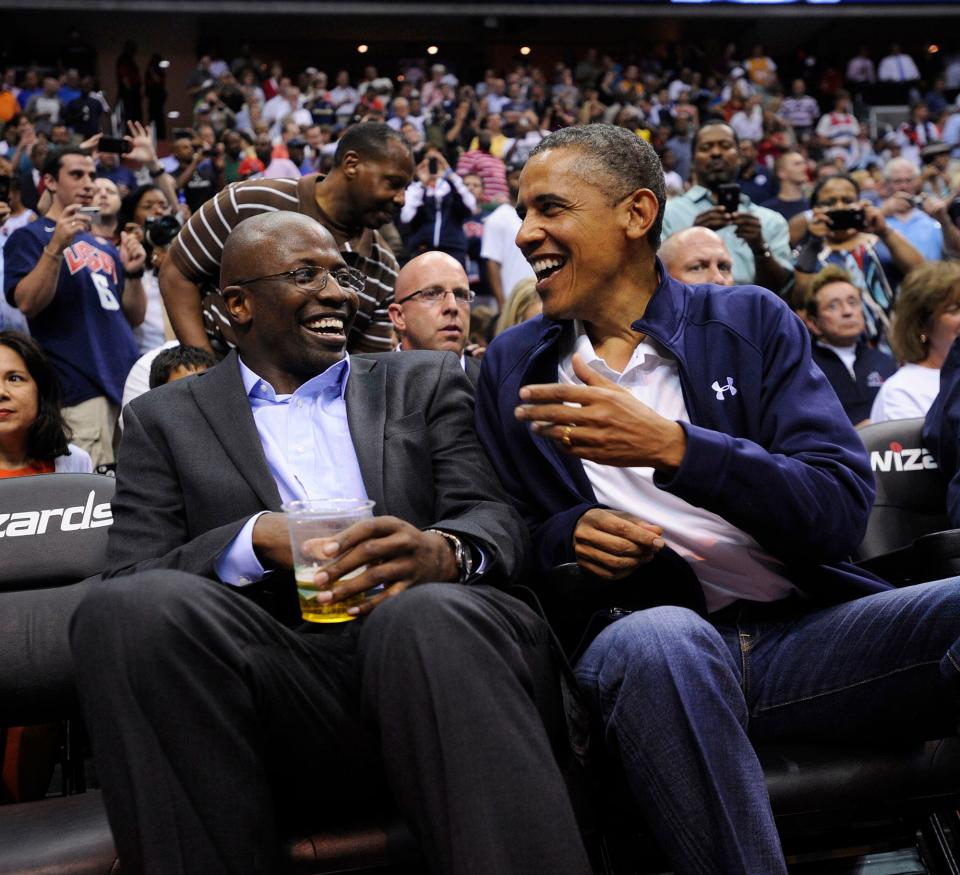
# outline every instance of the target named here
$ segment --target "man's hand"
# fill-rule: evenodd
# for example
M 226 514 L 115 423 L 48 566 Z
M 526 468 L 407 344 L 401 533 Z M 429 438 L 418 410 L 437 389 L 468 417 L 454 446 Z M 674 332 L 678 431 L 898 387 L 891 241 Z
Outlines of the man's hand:
M 11 212 L 11 210 L 8 204 L 4 202 L 0 201 L 0 226 L 1 228 L 8 218 Z
M 424 532 L 397 517 L 386 516 L 357 522 L 334 538 L 315 539 L 304 543 L 304 552 L 311 552 L 316 559 L 331 561 L 315 578 L 316 585 L 322 587 L 333 581 L 332 588 L 318 592 L 317 599 L 321 604 L 331 604 L 382 585 L 383 591 L 363 602 L 360 606 L 348 608 L 347 613 L 354 615 L 367 614 L 383 601 L 399 594 L 411 586 L 427 582 L 449 582 L 458 579 L 459 571 L 450 542 L 440 535 Z M 347 581 L 342 578 L 362 567 L 363 572 Z
M 694 220 L 693 225 L 707 228 L 711 230 L 716 231 L 733 223 L 734 217 L 722 207 L 718 206 L 709 209 L 699 214 Z
M 621 467 L 652 467 L 667 473 L 679 467 L 686 448 L 686 434 L 678 423 L 663 417 L 637 399 L 627 390 L 608 380 L 586 365 L 578 354 L 573 357 L 573 370 L 585 385 L 542 384 L 525 386 L 520 391 L 521 405 L 514 411 L 518 420 L 531 422 L 534 433 L 555 441 L 563 452 L 599 463 Z
M 103 135 L 102 132 L 93 135 L 79 144 L 79 148 L 90 151 L 96 161 L 97 157 L 97 147 Z
M 123 138 L 132 145 L 132 150 L 122 157 L 127 160 L 148 164 L 158 161 L 157 156 L 150 133 L 140 122 L 132 121 L 127 123 L 131 134 Z
M 251 532 L 251 541 L 256 555 L 261 564 L 269 568 L 293 570 L 292 550 L 287 520 L 285 514 L 276 512 L 268 512 L 258 517 Z
M 758 217 L 752 214 L 737 211 L 732 217 L 732 223 L 736 228 L 736 236 L 743 240 L 755 254 L 763 251 L 766 245 L 763 236 L 761 223 Z
M 907 212 L 913 208 L 912 196 L 907 193 L 903 192 L 895 192 L 881 204 L 880 209 L 884 217 L 900 214 Z
M 146 256 L 145 250 L 137 235 L 122 231 L 119 250 L 124 271 L 128 274 L 141 271 L 144 267 Z
M 89 216 L 77 213 L 80 208 L 80 204 L 74 204 L 66 207 L 55 225 L 55 230 L 50 242 L 47 247 L 49 251 L 58 254 L 70 245 L 77 234 L 90 231 L 91 224 Z
M 626 512 L 595 508 L 586 512 L 579 520 L 574 532 L 574 545 L 577 564 L 584 570 L 604 579 L 617 580 L 629 576 L 640 565 L 650 561 L 664 545 L 661 527 L 645 522 Z

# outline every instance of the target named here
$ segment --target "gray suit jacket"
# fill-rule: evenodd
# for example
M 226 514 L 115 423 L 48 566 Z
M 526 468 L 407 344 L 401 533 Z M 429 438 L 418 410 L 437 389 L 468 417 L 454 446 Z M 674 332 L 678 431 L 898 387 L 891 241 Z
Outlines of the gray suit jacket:
M 280 495 L 268 469 L 234 352 L 204 375 L 163 386 L 134 400 L 126 409 L 108 549 L 108 577 L 155 568 L 173 568 L 216 580 L 214 562 L 250 516 L 264 510 L 280 510 Z M 420 528 L 439 528 L 463 535 L 484 551 L 488 561 L 484 583 L 503 583 L 520 573 L 526 553 L 526 528 L 507 500 L 474 431 L 472 389 L 453 353 L 409 352 L 353 356 L 345 395 L 349 427 L 368 497 L 376 502 L 374 514 L 397 516 Z

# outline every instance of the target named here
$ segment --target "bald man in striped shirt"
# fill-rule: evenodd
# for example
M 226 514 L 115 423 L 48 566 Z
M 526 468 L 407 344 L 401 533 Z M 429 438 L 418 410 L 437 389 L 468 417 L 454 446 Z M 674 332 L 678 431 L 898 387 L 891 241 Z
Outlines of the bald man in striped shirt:
M 404 202 L 404 192 L 415 171 L 409 149 L 399 134 L 385 124 L 367 122 L 352 126 L 341 136 L 331 172 L 325 177 L 315 173 L 298 179 L 249 180 L 227 187 L 192 216 L 171 246 L 160 275 L 160 289 L 173 328 L 182 344 L 208 349 L 222 356 L 235 342 L 216 285 L 224 243 L 232 229 L 249 217 L 277 211 L 297 211 L 318 221 L 331 232 L 347 264 L 361 271 L 366 278 L 358 312 L 347 343 L 349 353 L 390 351 L 394 344 L 392 324 L 388 313 L 399 265 L 377 229 L 395 218 Z

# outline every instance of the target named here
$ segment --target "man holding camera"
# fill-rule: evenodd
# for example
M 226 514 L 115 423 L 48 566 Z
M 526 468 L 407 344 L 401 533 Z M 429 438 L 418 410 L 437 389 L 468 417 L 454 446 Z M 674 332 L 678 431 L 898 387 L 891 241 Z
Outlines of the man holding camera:
M 136 237 L 122 232 L 119 248 L 90 233 L 92 221 L 100 215 L 93 205 L 96 174 L 92 156 L 80 148 L 68 148 L 50 153 L 42 171 L 45 186 L 52 196 L 52 205 L 45 216 L 13 233 L 4 249 L 5 268 L 4 289 L 7 300 L 27 316 L 31 333 L 42 346 L 58 372 L 64 395 L 63 417 L 73 433 L 73 442 L 89 453 L 95 465 L 114 462 L 113 438 L 125 376 L 139 355 L 131 327 L 143 322 L 147 301 L 141 281 L 146 253 Z
M 709 122 L 700 129 L 694 140 L 693 163 L 698 184 L 682 195 L 667 201 L 663 226 L 664 239 L 679 230 L 695 225 L 705 227 L 718 233 L 733 255 L 733 276 L 735 284 L 757 284 L 778 293 L 786 289 L 792 277 L 788 228 L 786 220 L 776 212 L 755 204 L 741 192 L 736 182 L 740 161 L 737 134 L 724 122 Z
M 913 162 L 903 157 L 889 160 L 883 170 L 889 196 L 881 207 L 889 226 L 900 232 L 928 260 L 939 260 L 951 253 L 960 253 L 960 232 L 949 215 L 947 201 L 920 193 L 922 182 L 920 174 Z
M 182 131 L 175 140 L 172 149 L 172 154 L 177 163 L 169 170 L 175 181 L 177 192 L 182 192 L 186 203 L 192 214 L 200 209 L 202 205 L 221 189 L 220 175 L 214 165 L 213 156 L 206 153 L 201 143 L 188 131 Z

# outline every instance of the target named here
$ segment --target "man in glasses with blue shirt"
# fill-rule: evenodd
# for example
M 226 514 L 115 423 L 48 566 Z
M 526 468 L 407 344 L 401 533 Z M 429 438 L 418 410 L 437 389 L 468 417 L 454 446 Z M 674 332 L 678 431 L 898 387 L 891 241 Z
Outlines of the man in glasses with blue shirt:
M 238 348 L 205 374 L 155 389 L 128 405 L 104 580 L 90 589 L 73 616 L 69 636 L 108 815 L 124 870 L 145 875 L 264 875 L 281 870 L 279 837 L 305 816 L 313 830 L 354 811 L 378 811 L 391 796 L 410 824 L 432 872 L 454 875 L 469 873 L 589 875 L 590 869 L 559 765 L 571 756 L 557 665 L 545 621 L 499 589 L 522 569 L 527 539 L 520 518 L 509 506 L 474 432 L 469 384 L 455 357 L 430 353 L 346 355 L 360 285 L 327 229 L 307 216 L 281 210 L 247 219 L 232 232 L 224 249 L 219 284 Z M 341 623 L 302 623 L 296 601 L 290 542 L 281 503 L 304 498 L 351 498 L 375 502 L 374 517 L 312 544 L 322 605 L 368 595 Z
M 475 296 L 463 267 L 456 259 L 444 252 L 429 251 L 414 258 L 405 265 L 398 275 L 394 301 L 389 308 L 389 315 L 400 340 L 400 350 L 429 350 L 454 352 L 459 358 L 468 378 L 475 384 L 480 370 L 480 359 L 465 354 L 470 328 L 470 305 Z

